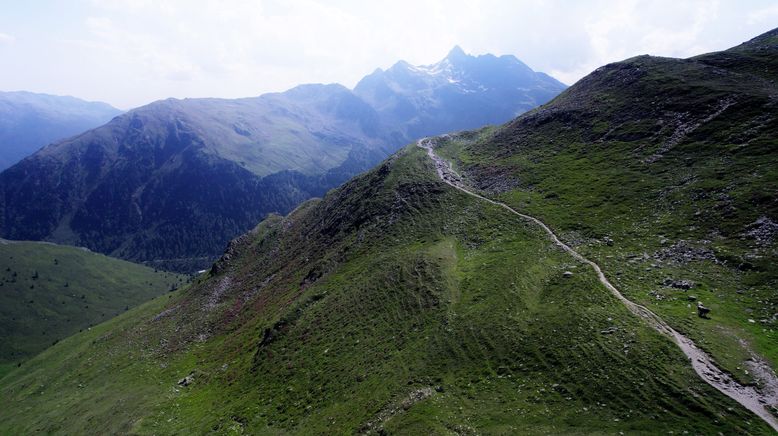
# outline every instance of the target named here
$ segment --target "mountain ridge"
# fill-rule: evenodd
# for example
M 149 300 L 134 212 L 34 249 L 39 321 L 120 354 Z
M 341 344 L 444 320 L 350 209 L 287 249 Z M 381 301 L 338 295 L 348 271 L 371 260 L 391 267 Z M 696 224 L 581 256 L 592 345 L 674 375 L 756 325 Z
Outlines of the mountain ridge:
M 0 164 L 0 170 L 4 170 L 52 141 L 64 139 L 105 123 L 122 112 L 106 103 L 86 101 L 75 97 L 17 91 L 6 92 L 0 91 Z
M 564 84 L 542 73 L 536 73 L 512 55 L 495 56 L 490 54 L 475 56 L 466 54 L 456 45 L 443 60 L 431 65 L 414 66 L 404 61 L 399 61 L 385 71 L 378 69 L 358 82 L 354 89 L 355 93 L 369 103 L 386 119 L 396 125 L 407 125 L 402 133 L 409 140 L 452 131 L 476 128 L 484 125 L 502 123 L 523 112 L 546 102 L 565 88 Z M 468 111 L 467 107 L 484 107 L 490 110 Z
M 283 92 L 239 99 L 164 99 L 132 110 L 100 127 L 65 141 L 52 144 L 0 174 L 0 234 L 7 238 L 45 240 L 82 246 L 118 257 L 151 263 L 161 268 L 191 271 L 206 268 L 219 254 L 228 240 L 249 229 L 270 212 L 285 213 L 304 200 L 324 193 L 370 167 L 411 139 L 410 132 L 383 116 L 357 93 L 339 84 L 307 84 Z M 436 126 L 434 120 L 448 117 L 446 107 L 413 122 L 426 133 L 441 133 L 453 123 L 463 129 L 471 125 L 469 113 L 491 112 L 477 121 L 503 122 L 528 106 L 523 102 L 501 103 L 498 111 L 480 110 L 497 106 L 496 99 L 478 100 L 471 111 L 458 110 L 456 117 Z M 472 64 L 476 58 L 465 56 L 464 60 Z M 426 78 L 439 83 L 431 74 Z

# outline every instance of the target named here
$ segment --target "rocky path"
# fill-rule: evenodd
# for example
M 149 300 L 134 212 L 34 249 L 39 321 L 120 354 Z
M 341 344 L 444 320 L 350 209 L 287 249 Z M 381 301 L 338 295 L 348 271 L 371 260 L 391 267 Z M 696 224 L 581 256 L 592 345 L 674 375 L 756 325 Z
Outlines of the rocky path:
M 778 419 L 768 410 L 767 406 L 778 406 L 778 391 L 772 389 L 758 390 L 751 386 L 745 386 L 740 384 L 716 365 L 711 357 L 697 346 L 694 342 L 671 327 L 657 315 L 647 308 L 625 298 L 615 286 L 607 279 L 599 265 L 583 256 L 566 244 L 562 242 L 548 226 L 537 218 L 519 212 L 505 204 L 482 196 L 468 189 L 462 181 L 461 177 L 453 170 L 451 163 L 436 155 L 434 149 L 434 138 L 424 138 L 417 142 L 418 146 L 426 150 L 429 157 L 434 161 L 438 175 L 447 184 L 467 194 L 503 208 L 516 215 L 540 226 L 549 236 L 555 244 L 578 260 L 592 267 L 603 285 L 634 314 L 642 318 L 657 331 L 673 340 L 689 359 L 696 373 L 706 382 L 757 415 L 770 425 L 774 430 L 778 431 Z M 764 386 L 778 386 L 778 379 L 773 371 L 765 371 L 761 376 Z

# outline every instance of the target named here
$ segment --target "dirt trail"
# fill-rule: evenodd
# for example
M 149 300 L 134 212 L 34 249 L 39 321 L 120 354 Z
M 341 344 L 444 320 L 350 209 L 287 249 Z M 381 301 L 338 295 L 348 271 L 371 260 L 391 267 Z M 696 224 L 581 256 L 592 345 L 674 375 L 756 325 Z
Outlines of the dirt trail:
M 778 406 L 778 391 L 769 388 L 763 392 L 751 386 L 741 385 L 728 374 L 717 367 L 709 355 L 697 347 L 693 341 L 676 331 L 649 309 L 625 298 L 605 276 L 598 264 L 584 257 L 559 239 L 556 235 L 545 223 L 534 217 L 518 212 L 506 204 L 484 197 L 466 188 L 461 178 L 453 169 L 451 164 L 433 152 L 434 143 L 432 138 L 424 138 L 416 142 L 418 146 L 426 150 L 429 157 L 434 161 L 439 177 L 447 184 L 467 194 L 501 207 L 522 218 L 531 221 L 541 227 L 550 237 L 555 244 L 578 260 L 591 266 L 604 286 L 634 314 L 642 318 L 657 331 L 673 340 L 689 359 L 696 373 L 706 382 L 760 417 L 778 432 L 778 419 L 768 410 L 767 406 Z M 765 371 L 761 375 L 764 386 L 778 386 L 778 378 L 773 371 Z

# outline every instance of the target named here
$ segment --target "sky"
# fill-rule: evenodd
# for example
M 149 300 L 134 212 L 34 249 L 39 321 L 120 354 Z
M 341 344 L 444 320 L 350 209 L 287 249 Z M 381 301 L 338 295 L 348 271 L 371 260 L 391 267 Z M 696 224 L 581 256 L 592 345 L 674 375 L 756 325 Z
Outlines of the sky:
M 386 69 L 401 59 L 417 65 L 436 63 L 456 44 L 471 54 L 513 54 L 535 70 L 545 72 L 570 85 L 599 66 L 641 54 L 684 57 L 728 48 L 778 26 L 778 0 L 551 0 L 395 0 L 391 1 L 363 0 L 218 0 L 0 0 L 0 91 L 24 90 L 104 101 L 124 110 L 164 98 L 207 97 L 239 98 L 281 91 L 302 83 L 339 83 L 351 87 L 378 67 Z

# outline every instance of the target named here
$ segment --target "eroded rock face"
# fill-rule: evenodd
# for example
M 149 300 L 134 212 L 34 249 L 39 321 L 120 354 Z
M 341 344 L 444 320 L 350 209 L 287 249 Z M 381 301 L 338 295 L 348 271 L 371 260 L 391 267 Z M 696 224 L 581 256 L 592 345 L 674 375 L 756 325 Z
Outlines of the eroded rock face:
M 216 275 L 220 274 L 228 268 L 232 259 L 236 257 L 241 249 L 250 239 L 249 234 L 243 234 L 231 240 L 230 240 L 222 256 L 215 262 L 211 268 L 211 274 Z

